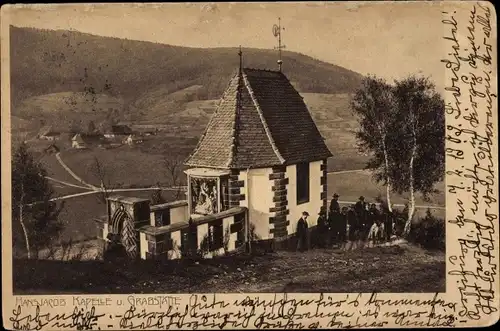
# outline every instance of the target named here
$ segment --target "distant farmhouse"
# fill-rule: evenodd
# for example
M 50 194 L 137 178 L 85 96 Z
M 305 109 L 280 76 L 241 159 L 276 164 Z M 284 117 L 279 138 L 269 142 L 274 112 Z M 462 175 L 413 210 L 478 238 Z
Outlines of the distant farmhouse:
M 53 130 L 52 126 L 45 126 L 39 131 L 38 136 L 38 138 L 41 139 L 52 141 L 57 140 L 59 139 L 61 135 L 60 132 Z
M 157 135 L 158 131 L 159 131 L 156 127 L 147 125 L 142 125 L 140 126 L 133 126 L 133 130 L 134 134 L 141 136 L 148 136 Z
M 129 126 L 125 125 L 113 125 L 110 130 L 104 133 L 104 137 L 107 138 L 113 138 L 121 136 L 128 136 L 134 133 L 133 132 L 133 131 Z
M 86 149 L 87 147 L 87 145 L 80 134 L 76 134 L 72 139 L 72 148 L 79 149 Z
M 87 145 L 89 148 L 90 146 L 91 145 L 97 145 L 101 143 L 104 139 L 104 137 L 102 134 L 98 133 L 94 133 L 90 134 L 81 134 L 81 136 L 84 141 Z

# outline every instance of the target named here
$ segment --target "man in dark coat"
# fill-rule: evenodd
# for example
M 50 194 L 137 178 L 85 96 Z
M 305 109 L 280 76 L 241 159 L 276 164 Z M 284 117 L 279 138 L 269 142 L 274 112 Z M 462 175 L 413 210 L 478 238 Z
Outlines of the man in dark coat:
M 335 212 L 340 213 L 340 206 L 338 200 L 339 196 L 336 192 L 333 196 L 333 197 L 330 204 L 330 209 L 329 207 L 330 214 L 335 213 Z
M 366 240 L 366 237 L 368 233 L 369 227 L 367 217 L 368 211 L 367 204 L 363 196 L 359 196 L 359 200 L 355 205 L 355 210 L 357 221 L 359 228 L 359 235 L 358 240 Z
M 355 206 L 355 210 L 358 215 L 363 215 L 366 213 L 367 207 L 367 203 L 365 202 L 365 198 L 362 196 L 360 196 L 358 202 L 356 202 Z
M 345 244 L 347 237 L 347 225 L 348 219 L 347 221 L 348 215 L 348 209 L 347 207 L 343 207 L 341 211 L 341 214 L 339 218 L 338 235 L 339 242 L 341 246 L 345 245 Z
M 331 201 L 329 209 L 329 214 L 328 218 L 330 231 L 330 236 L 329 234 L 331 244 L 336 244 L 338 240 L 339 225 L 340 211 L 340 206 L 338 201 L 339 195 L 335 192 Z
M 297 224 L 297 228 L 296 232 L 297 236 L 297 250 L 301 251 L 302 252 L 307 249 L 308 240 L 307 239 L 308 226 L 307 219 L 309 215 L 307 211 L 302 212 L 302 217 L 298 220 Z
M 318 215 L 319 215 L 317 222 L 317 233 L 316 235 L 318 247 L 323 248 L 326 246 L 327 239 L 329 230 L 328 221 L 326 215 L 326 209 L 322 206 Z
M 369 216 L 369 220 L 368 224 L 371 226 L 374 223 L 379 221 L 380 215 L 379 211 L 376 206 L 376 205 L 372 203 L 370 206 L 368 214 Z
M 356 241 L 359 231 L 359 224 L 358 219 L 356 216 L 355 210 L 355 206 L 353 205 L 352 204 L 347 212 L 347 221 L 349 225 L 349 229 L 348 238 L 349 241 Z

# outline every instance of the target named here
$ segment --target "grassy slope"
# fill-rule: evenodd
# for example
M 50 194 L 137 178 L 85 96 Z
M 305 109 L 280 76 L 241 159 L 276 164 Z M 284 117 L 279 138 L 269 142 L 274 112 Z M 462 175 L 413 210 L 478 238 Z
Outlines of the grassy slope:
M 119 265 L 115 263 L 95 261 L 68 262 L 54 261 L 33 261 L 15 260 L 13 269 L 16 275 L 14 279 L 14 294 L 73 293 L 200 293 L 223 292 L 230 293 L 241 292 L 245 293 L 262 292 L 325 292 L 329 293 L 410 292 L 441 292 L 445 290 L 445 272 L 444 253 L 440 252 L 433 253 L 410 246 L 399 246 L 345 252 L 337 252 L 330 250 L 314 250 L 303 253 L 282 251 L 262 256 L 244 256 L 203 260 L 198 264 L 193 264 L 183 260 L 165 262 L 141 261 L 131 265 Z M 33 280 L 33 273 L 38 276 Z
M 99 185 L 99 179 L 93 170 L 94 158 L 97 157 L 99 161 L 104 167 L 106 175 L 105 183 L 112 183 L 113 185 L 127 187 L 147 187 L 155 185 L 159 183 L 163 186 L 167 186 L 171 185 L 170 177 L 163 163 L 164 156 L 159 154 L 145 153 L 136 147 L 123 146 L 115 149 L 107 150 L 96 149 L 81 151 L 71 150 L 61 153 L 62 160 L 77 174 L 89 183 Z M 179 173 L 182 179 L 186 176 Z
M 30 120 L 32 135 L 41 125 L 50 123 L 60 130 L 66 130 L 73 122 L 85 130 L 92 119 L 96 124 L 109 120 L 158 123 L 170 123 L 174 126 L 188 126 L 190 131 L 199 136 L 208 121 L 213 101 L 207 101 L 208 111 L 196 101 L 219 99 L 238 63 L 237 50 L 228 48 L 199 49 L 97 36 L 71 31 L 57 31 L 11 27 L 11 43 L 12 63 L 11 71 L 12 115 Z M 289 69 L 285 72 L 301 92 L 328 93 L 342 93 L 351 92 L 359 86 L 362 76 L 341 67 L 326 63 L 298 53 L 284 52 L 284 59 Z M 245 53 L 245 66 L 259 68 L 275 68 L 276 53 L 271 50 L 247 49 Z M 25 130 L 26 123 L 16 120 L 13 124 L 13 134 Z

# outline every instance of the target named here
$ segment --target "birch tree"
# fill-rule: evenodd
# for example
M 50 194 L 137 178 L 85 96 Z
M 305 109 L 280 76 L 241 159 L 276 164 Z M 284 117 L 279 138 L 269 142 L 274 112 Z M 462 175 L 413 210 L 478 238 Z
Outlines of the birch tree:
M 387 203 L 390 212 L 392 212 L 390 194 L 394 192 L 403 195 L 408 194 L 406 214 L 407 214 L 403 235 L 408 237 L 415 211 L 417 193 L 421 193 L 425 200 L 429 200 L 430 195 L 436 192 L 434 185 L 444 178 L 444 136 L 445 132 L 444 111 L 444 102 L 432 83 L 426 78 L 411 75 L 407 78 L 390 85 L 383 80 L 375 77 L 365 78 L 362 87 L 356 92 L 351 101 L 351 106 L 358 118 L 360 128 L 356 135 L 359 146 L 361 150 L 370 152 L 371 156 L 366 167 L 372 171 L 375 180 L 386 186 Z
M 396 108 L 392 131 L 398 134 L 393 136 L 389 146 L 389 154 L 395 166 L 391 168 L 390 175 L 393 185 L 393 190 L 400 194 L 408 193 L 408 211 L 403 236 L 408 236 L 415 210 L 417 192 L 421 193 L 425 200 L 429 200 L 430 195 L 436 192 L 435 184 L 444 179 L 444 161 L 445 131 L 444 102 L 441 96 L 435 90 L 435 85 L 426 78 L 413 76 L 396 82 L 393 90 Z
M 378 182 L 382 182 L 386 187 L 386 196 L 388 208 L 392 212 L 391 196 L 392 186 L 392 182 L 390 174 L 392 163 L 389 153 L 389 142 L 393 127 L 392 120 L 393 114 L 395 107 L 392 88 L 385 80 L 374 76 L 370 76 L 364 79 L 361 89 L 357 90 L 351 101 L 351 107 L 358 119 L 360 128 L 356 134 L 358 146 L 362 152 L 370 152 L 372 156 L 367 164 L 366 168 L 372 170 L 374 178 Z

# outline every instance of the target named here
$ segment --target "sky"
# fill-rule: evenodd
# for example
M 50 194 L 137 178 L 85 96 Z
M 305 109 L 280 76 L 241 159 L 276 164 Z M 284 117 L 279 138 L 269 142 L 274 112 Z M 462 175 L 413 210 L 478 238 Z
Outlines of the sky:
M 431 77 L 440 91 L 444 86 L 444 66 L 440 61 L 443 56 L 442 39 L 441 4 L 432 2 L 408 2 L 399 3 L 331 2 L 287 3 L 192 3 L 160 4 L 54 5 L 25 5 L 10 12 L 10 25 L 51 29 L 71 29 L 92 34 L 194 47 L 250 47 L 271 49 L 278 44 L 272 33 L 272 26 L 277 23 L 279 16 L 284 27 L 282 38 L 287 50 L 302 53 L 327 62 L 332 63 L 363 74 L 374 74 L 390 80 L 403 78 L 409 74 L 416 73 Z

